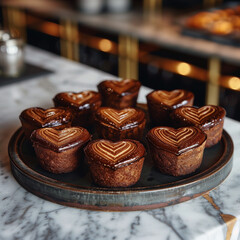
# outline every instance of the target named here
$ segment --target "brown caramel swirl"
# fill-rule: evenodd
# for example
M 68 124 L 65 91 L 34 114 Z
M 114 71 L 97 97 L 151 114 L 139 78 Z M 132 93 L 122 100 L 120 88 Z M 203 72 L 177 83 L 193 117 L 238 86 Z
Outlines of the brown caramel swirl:
M 20 116 L 20 119 L 28 120 L 39 126 L 43 127 L 52 126 L 57 126 L 67 122 L 71 121 L 72 117 L 71 118 L 71 113 L 69 110 L 61 108 L 52 108 L 46 109 L 35 107 L 33 108 L 29 108 L 23 111 Z
M 176 129 L 169 127 L 157 127 L 150 130 L 147 136 L 147 138 L 151 143 L 160 148 L 172 152 L 176 154 L 180 154 L 188 150 L 196 147 L 202 144 L 206 139 L 206 134 L 198 128 L 196 127 L 185 127 L 177 129 Z
M 129 125 L 134 126 L 142 122 L 145 118 L 145 114 L 142 110 L 133 108 L 128 108 L 120 110 L 115 109 L 106 107 L 103 107 L 99 108 L 96 114 L 96 119 L 101 122 L 103 122 L 106 124 L 117 127 L 117 128 L 121 128 L 125 127 Z
M 53 128 L 42 128 L 37 130 L 32 134 L 31 138 L 34 143 L 38 143 L 42 145 L 47 146 L 51 149 L 55 151 L 63 151 L 69 148 L 71 148 L 77 145 L 82 142 L 85 142 L 90 139 L 90 135 L 86 129 L 79 127 L 72 127 L 68 128 L 65 128 L 61 130 Z
M 194 125 L 204 127 L 208 127 L 214 124 L 219 121 L 223 120 L 225 116 L 225 111 L 222 107 L 218 106 L 211 105 L 207 105 L 200 108 L 194 107 L 183 107 L 176 109 L 174 113 L 177 119 L 181 119 L 186 122 L 188 122 Z
M 92 149 L 95 153 L 101 157 L 103 157 L 108 161 L 113 162 L 117 162 L 121 159 L 123 159 L 127 156 L 132 154 L 136 149 L 137 148 L 135 144 L 131 142 L 127 141 L 116 142 L 116 143 L 108 141 L 100 141 L 102 142 L 97 142 L 93 143 L 92 148 Z
M 161 90 L 152 91 L 154 92 L 150 93 L 151 97 L 157 101 L 157 102 L 162 103 L 168 106 L 182 105 L 186 105 L 189 100 L 193 99 L 193 97 L 194 97 L 192 93 L 188 91 L 180 89 L 176 89 L 178 90 L 169 91 Z

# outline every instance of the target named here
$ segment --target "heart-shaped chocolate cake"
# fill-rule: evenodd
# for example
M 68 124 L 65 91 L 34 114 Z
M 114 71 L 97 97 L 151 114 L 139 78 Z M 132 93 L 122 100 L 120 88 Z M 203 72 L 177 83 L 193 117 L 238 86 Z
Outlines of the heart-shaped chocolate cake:
M 214 145 L 220 141 L 222 135 L 224 120 L 226 113 L 226 111 L 221 107 L 220 106 L 208 105 L 209 106 L 204 106 L 200 108 L 194 107 L 181 107 L 175 110 L 174 111 L 171 116 L 175 125 L 175 126 L 179 127 L 186 126 L 196 126 L 203 130 L 207 135 L 208 137 L 206 145 L 206 147 L 210 147 Z
M 140 177 L 141 172 L 144 160 L 145 152 L 145 148 L 140 142 L 133 140 L 127 140 L 114 142 L 107 140 L 95 140 L 89 143 L 85 149 L 85 153 L 86 159 L 89 165 L 92 176 L 94 180 L 98 185 L 110 187 L 124 187 L 132 185 L 136 183 Z
M 148 93 L 148 98 L 152 98 L 157 102 L 160 104 L 165 105 L 170 107 L 175 108 L 185 105 L 192 105 L 193 103 L 194 96 L 192 92 L 181 89 L 177 89 L 172 91 L 158 90 L 154 91 L 149 94 Z
M 202 144 L 206 139 L 206 134 L 198 128 L 196 127 L 186 127 L 175 129 L 176 128 L 166 127 L 156 127 L 152 129 L 148 133 L 147 137 L 150 142 L 158 147 L 173 153 L 177 155 L 179 155 L 186 151 L 187 151 L 191 148 L 194 148 Z
M 131 121 L 132 118 L 137 115 L 137 111 L 133 108 L 129 108 L 121 110 L 117 110 L 110 108 L 103 108 L 98 112 L 100 112 L 103 118 L 106 119 L 111 120 L 112 123 L 118 127 L 119 127 L 125 123 L 126 122 Z
M 64 173 L 73 171 L 77 167 L 80 160 L 82 156 L 82 150 L 84 145 L 89 141 L 91 137 L 89 133 L 86 129 L 79 127 L 71 127 L 62 129 L 48 128 L 44 128 L 35 130 L 31 136 L 31 141 L 33 142 L 33 146 L 38 159 L 40 163 L 44 169 L 50 172 L 57 173 Z
M 82 91 L 82 92 L 75 93 L 77 92 L 62 92 L 57 94 L 53 99 L 55 105 L 74 108 L 75 106 L 75 110 L 80 110 L 84 108 L 87 109 L 93 104 L 94 106 L 99 100 L 100 102 L 101 98 L 100 94 L 94 91 Z
M 62 92 L 57 94 L 53 99 L 55 106 L 59 106 L 69 108 L 74 111 L 73 112 L 73 125 L 76 126 L 90 127 L 93 123 L 93 116 L 95 112 L 101 105 L 101 96 L 98 92 L 92 91 L 84 91 L 82 92 Z
M 37 107 L 32 107 L 34 108 L 29 108 L 25 110 L 21 113 L 19 117 L 22 124 L 23 129 L 27 138 L 29 138 L 31 134 L 35 129 L 49 127 L 66 127 L 71 125 L 72 119 L 72 114 L 70 110 L 69 109 L 59 108 L 53 108 L 45 109 Z
M 146 124 L 145 113 L 141 109 L 133 108 L 128 108 L 120 110 L 107 107 L 102 107 L 97 110 L 95 117 L 98 135 L 102 138 L 111 140 L 115 141 L 125 139 L 141 139 Z
M 160 171 L 171 175 L 178 176 L 188 174 L 194 172 L 200 165 L 202 161 L 203 153 L 207 137 L 205 133 L 197 127 L 193 126 L 194 127 L 185 127 L 176 129 L 169 127 L 156 127 L 152 129 L 148 132 L 147 137 L 152 156 L 156 165 L 160 170 Z
M 126 79 L 121 81 L 113 80 L 106 80 L 98 84 L 98 89 L 100 94 L 102 95 L 103 105 L 104 106 L 110 107 L 118 109 L 122 109 L 130 107 L 134 107 L 136 104 L 137 99 L 139 91 L 141 84 L 140 82 L 132 79 Z
M 137 81 L 132 79 L 126 79 L 121 81 L 113 80 L 107 80 L 99 84 L 101 85 L 105 85 L 105 87 L 110 88 L 115 92 L 119 94 L 123 94 L 127 92 L 135 92 L 136 89 L 140 84 L 141 83 Z
M 169 116 L 173 109 L 175 109 L 182 106 L 192 106 L 193 104 L 194 99 L 194 95 L 192 92 L 180 89 L 175 89 L 177 90 L 170 91 L 160 90 L 156 90 L 152 92 L 147 95 L 147 101 L 149 112 L 150 118 L 153 124 L 156 125 L 169 125 L 171 120 Z
M 48 146 L 51 150 L 58 152 L 61 152 L 67 149 L 74 147 L 74 146 L 80 144 L 78 143 L 86 142 L 86 140 L 89 140 L 89 134 L 86 129 L 79 127 L 68 127 L 70 128 L 66 128 L 58 130 L 53 128 L 46 128 L 40 129 L 34 134 L 33 135 L 32 140 L 33 138 L 35 143 L 38 142 L 39 144 Z

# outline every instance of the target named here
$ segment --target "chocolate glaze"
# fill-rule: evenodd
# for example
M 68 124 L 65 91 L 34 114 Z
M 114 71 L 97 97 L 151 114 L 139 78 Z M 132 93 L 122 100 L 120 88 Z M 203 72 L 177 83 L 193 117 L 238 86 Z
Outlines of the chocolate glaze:
M 194 94 L 191 92 L 184 90 L 179 89 L 171 91 L 158 90 L 154 91 L 147 95 L 147 102 L 149 114 L 150 119 L 152 124 L 156 126 L 172 126 L 170 115 L 173 110 L 179 107 L 184 105 L 188 106 L 192 106 L 193 104 L 194 98 Z
M 33 132 L 31 136 L 31 140 L 32 140 L 34 146 L 36 145 L 40 145 L 53 151 L 58 152 L 62 152 L 66 150 L 74 147 L 77 145 L 82 145 L 89 141 L 91 138 L 91 136 L 87 130 L 81 127 L 68 127 L 70 128 L 66 128 L 59 130 L 60 129 L 48 128 L 44 128 L 38 129 Z
M 62 125 L 68 123 L 72 121 L 72 114 L 70 110 L 62 108 L 53 108 L 45 109 L 37 107 L 32 107 L 34 108 L 30 108 L 23 110 L 19 117 L 21 121 L 21 122 L 25 121 L 30 123 L 38 128 L 49 127 L 54 127 Z
M 148 102 L 154 103 L 160 105 L 162 106 L 160 107 L 170 108 L 174 109 L 188 104 L 189 102 L 193 102 L 194 98 L 194 94 L 192 92 L 185 90 L 179 89 L 177 89 L 172 91 L 158 90 L 153 91 L 147 95 L 147 98 Z
M 120 130 L 124 130 L 132 128 L 137 126 L 144 121 L 145 121 L 145 114 L 141 109 L 135 108 L 128 108 L 120 110 L 115 109 L 107 107 L 102 107 L 97 110 L 95 117 L 97 121 L 101 123 Z
M 84 149 L 85 155 L 89 164 L 93 161 L 99 164 L 112 169 L 117 169 L 122 167 L 127 166 L 141 159 L 145 154 L 145 149 L 143 145 L 139 142 L 135 140 L 126 139 L 126 140 L 115 142 L 110 141 L 101 139 L 102 140 L 95 140 L 90 142 Z
M 125 79 L 121 81 L 113 80 L 106 80 L 102 82 L 97 86 L 100 92 L 104 91 L 106 93 L 111 94 L 114 92 L 120 95 L 124 96 L 129 94 L 134 93 L 140 89 L 141 83 L 138 81 L 131 79 Z
M 169 127 L 156 127 L 152 129 L 148 132 L 147 137 L 148 142 L 155 146 L 157 148 L 170 152 L 174 154 L 179 155 L 189 150 L 197 147 L 201 145 L 206 141 L 207 137 L 207 135 L 201 130 L 197 127 L 194 126 L 190 127 L 185 127 L 176 129 Z
M 219 106 L 209 105 L 200 108 L 196 107 L 188 107 L 186 106 L 175 109 L 171 116 L 177 127 L 178 126 L 197 126 L 204 130 L 214 127 L 215 125 L 224 120 L 226 113 L 225 109 Z
M 68 107 L 75 110 L 84 110 L 92 108 L 97 105 L 101 106 L 101 96 L 98 92 L 92 91 L 82 91 L 82 92 L 75 93 L 77 92 L 62 92 L 57 94 L 53 99 L 55 106 L 59 106 Z M 100 101 L 100 105 L 99 103 Z
M 99 92 L 102 96 L 103 104 L 103 106 L 106 106 L 115 108 L 119 109 L 123 109 L 127 107 L 135 107 L 138 95 L 138 94 L 141 84 L 140 82 L 132 79 L 126 79 L 121 81 L 111 80 L 106 80 L 98 84 L 98 88 Z
M 79 93 L 71 92 L 63 92 L 56 95 L 53 99 L 55 106 L 60 106 L 68 108 L 72 110 L 73 114 L 73 120 L 72 125 L 74 126 L 78 126 L 85 127 L 89 129 L 91 129 L 92 126 L 94 121 L 94 115 L 96 110 L 100 107 L 102 102 L 101 100 L 101 96 L 98 92 L 90 91 L 84 91 Z

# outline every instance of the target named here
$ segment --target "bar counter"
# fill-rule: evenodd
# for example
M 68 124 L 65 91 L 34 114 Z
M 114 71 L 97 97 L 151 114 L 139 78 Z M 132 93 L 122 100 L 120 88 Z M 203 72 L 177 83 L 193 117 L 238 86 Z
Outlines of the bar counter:
M 22 110 L 34 106 L 47 108 L 52 106 L 52 99 L 55 94 L 62 91 L 80 91 L 92 89 L 96 90 L 97 83 L 105 79 L 113 79 L 111 75 L 65 59 L 27 45 L 26 50 L 26 62 L 45 68 L 53 72 L 45 75 L 34 77 L 30 79 L 5 86 L 0 88 L 0 133 L 1 139 L 0 144 L 1 148 L 0 157 L 0 239 L 95 239 L 128 239 L 132 239 L 191 240 L 197 239 L 240 240 L 240 234 L 240 143 L 240 123 L 226 117 L 224 128 L 232 137 L 235 147 L 233 159 L 233 169 L 225 181 L 217 188 L 204 195 L 182 203 L 163 208 L 142 211 L 122 212 L 107 212 L 83 210 L 59 205 L 42 199 L 32 194 L 19 185 L 12 174 L 7 149 L 9 140 L 13 134 L 20 126 L 19 115 Z M 138 102 L 145 103 L 145 97 L 151 90 L 142 86 Z
M 163 11 L 163 16 L 156 16 L 153 22 L 145 20 L 141 12 L 133 11 L 118 14 L 110 13 L 93 14 L 91 15 L 85 14 L 63 1 L 49 0 L 35 0 L 33 5 L 32 1 L 25 0 L 3 0 L 1 4 L 2 6 L 43 15 L 47 17 L 51 17 L 63 21 L 68 21 L 105 32 L 125 36 L 149 43 L 153 43 L 166 48 L 179 52 L 188 53 L 200 57 L 209 58 L 213 56 L 227 62 L 239 65 L 240 48 L 233 45 L 227 45 L 203 39 L 186 36 L 181 33 L 182 29 L 182 24 L 185 18 L 185 14 L 176 13 L 176 11 Z M 17 25 L 22 24 L 17 21 Z

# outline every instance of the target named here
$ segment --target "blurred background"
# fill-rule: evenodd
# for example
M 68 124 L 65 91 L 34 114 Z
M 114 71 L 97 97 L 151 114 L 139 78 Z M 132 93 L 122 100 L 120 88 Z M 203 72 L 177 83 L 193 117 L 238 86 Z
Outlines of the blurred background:
M 0 4 L 0 23 L 1 29 L 7 29 L 17 36 L 21 37 L 26 43 L 64 57 L 93 67 L 123 78 L 133 78 L 139 80 L 143 85 L 155 89 L 173 90 L 178 88 L 190 90 L 195 94 L 195 104 L 199 106 L 210 104 L 220 105 L 226 108 L 229 117 L 240 121 L 240 1 L 208 0 L 91 0 L 36 0 L 32 1 L 24 0 L 2 0 Z

